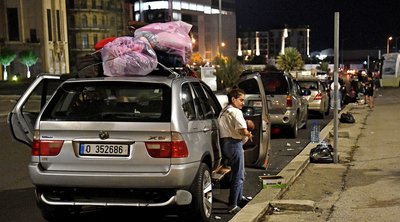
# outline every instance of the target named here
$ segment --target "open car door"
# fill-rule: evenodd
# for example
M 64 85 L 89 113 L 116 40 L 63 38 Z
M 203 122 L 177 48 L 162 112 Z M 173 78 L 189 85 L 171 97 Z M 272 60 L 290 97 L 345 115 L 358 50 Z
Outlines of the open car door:
M 245 118 L 253 121 L 255 125 L 255 129 L 251 132 L 254 136 L 252 141 L 247 141 L 244 145 L 245 162 L 247 166 L 259 167 L 267 169 L 271 150 L 271 134 L 269 114 L 267 106 L 267 100 L 261 78 L 258 74 L 250 74 L 242 77 L 238 85 L 240 89 L 244 90 L 246 94 L 245 106 L 242 110 Z
M 21 96 L 11 111 L 8 116 L 7 122 L 11 130 L 12 135 L 14 139 L 27 145 L 30 146 L 33 140 L 33 131 L 36 120 L 40 112 L 46 104 L 52 95 L 63 80 L 60 75 L 40 74 Z

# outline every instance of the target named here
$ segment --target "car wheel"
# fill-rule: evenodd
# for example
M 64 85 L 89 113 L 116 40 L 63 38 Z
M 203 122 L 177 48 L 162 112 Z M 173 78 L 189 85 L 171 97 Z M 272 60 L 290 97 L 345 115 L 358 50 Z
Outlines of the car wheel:
M 330 107 L 329 102 L 325 109 L 325 116 L 328 116 L 330 112 Z
M 296 117 L 295 123 L 290 129 L 290 134 L 292 138 L 297 138 L 298 132 L 298 121 Z
M 324 119 L 325 117 L 325 111 L 323 111 L 319 113 L 319 115 L 320 119 Z
M 192 220 L 199 221 L 210 221 L 212 210 L 213 197 L 212 192 L 212 179 L 209 167 L 204 163 L 202 163 L 195 178 L 194 182 L 192 185 L 191 192 L 193 196 L 191 207 L 192 214 L 191 216 Z

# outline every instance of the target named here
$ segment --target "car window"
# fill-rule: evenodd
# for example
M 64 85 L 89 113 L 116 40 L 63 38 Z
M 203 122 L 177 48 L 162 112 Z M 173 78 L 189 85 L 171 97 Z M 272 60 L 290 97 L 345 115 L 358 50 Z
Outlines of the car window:
M 182 107 L 186 117 L 189 120 L 195 120 L 196 118 L 196 111 L 195 111 L 193 95 L 192 96 L 191 88 L 188 83 L 186 83 L 182 85 L 182 95 L 181 97 Z
M 42 115 L 42 120 L 88 121 L 113 121 L 136 122 L 169 122 L 171 111 L 171 89 L 164 84 L 150 83 L 108 82 L 73 82 L 63 84 L 49 103 Z
M 50 98 L 62 81 L 63 80 L 43 80 L 35 89 L 31 94 L 27 101 L 25 103 L 21 110 L 24 113 L 39 113 L 39 112 Z
M 203 82 L 201 85 L 206 97 L 206 105 L 210 107 L 209 110 L 212 113 L 208 113 L 206 117 L 209 118 L 217 118 L 221 110 L 221 108 L 219 104 L 219 102 L 214 95 L 214 94 L 209 87 L 207 87 Z
M 262 75 L 262 80 L 266 95 L 286 95 L 288 92 L 289 87 L 288 82 L 285 78 L 285 76 L 281 74 L 264 74 L 266 75 Z
M 208 114 L 212 113 L 212 109 L 211 108 L 208 104 L 208 100 L 199 82 L 194 82 L 192 83 L 195 93 L 195 98 L 194 100 L 196 109 L 199 115 L 199 118 L 202 119 L 206 119 Z
M 318 90 L 319 89 L 318 84 L 318 82 L 316 81 L 298 81 L 299 84 L 302 89 Z
M 243 81 L 239 83 L 238 87 L 246 92 L 246 94 L 260 94 L 260 92 L 257 80 L 255 79 L 248 79 L 250 80 Z

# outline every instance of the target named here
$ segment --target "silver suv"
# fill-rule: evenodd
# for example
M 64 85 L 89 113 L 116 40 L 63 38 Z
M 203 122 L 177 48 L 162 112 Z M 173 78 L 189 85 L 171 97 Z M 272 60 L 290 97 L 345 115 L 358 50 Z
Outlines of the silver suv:
M 318 114 L 321 119 L 325 118 L 325 115 L 329 115 L 329 109 L 330 111 L 329 102 L 329 94 L 327 91 L 327 89 L 323 83 L 318 78 L 314 77 L 303 77 L 301 78 L 297 78 L 296 80 L 299 84 L 302 90 L 308 89 L 311 93 L 308 95 L 304 95 L 308 102 L 308 108 L 309 112 L 314 112 Z
M 76 79 L 62 80 L 61 76 L 49 75 L 40 75 L 20 99 L 10 114 L 8 122 L 16 139 L 33 147 L 29 171 L 31 179 L 36 188 L 37 203 L 45 219 L 55 220 L 69 216 L 71 212 L 79 213 L 84 206 L 110 206 L 155 207 L 171 205 L 179 205 L 188 209 L 194 219 L 200 221 L 210 221 L 212 209 L 212 194 L 213 182 L 221 179 L 222 174 L 230 171 L 223 167 L 217 120 L 221 107 L 215 95 L 205 83 L 196 78 L 175 76 L 115 77 Z M 256 141 L 261 141 L 246 153 L 248 164 L 260 166 L 267 161 L 269 144 L 259 138 L 266 133 L 259 121 Z M 53 81 L 58 86 L 53 94 Z
M 285 128 L 289 130 L 289 136 L 295 138 L 297 137 L 299 128 L 306 128 L 308 117 L 308 102 L 302 95 L 300 87 L 290 74 L 279 71 L 266 71 L 260 73 L 267 98 L 268 106 L 272 127 Z

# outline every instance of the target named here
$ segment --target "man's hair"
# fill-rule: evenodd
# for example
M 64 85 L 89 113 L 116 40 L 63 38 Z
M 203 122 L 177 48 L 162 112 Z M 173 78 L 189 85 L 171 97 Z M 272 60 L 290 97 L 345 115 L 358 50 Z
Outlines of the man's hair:
M 245 95 L 245 93 L 242 89 L 238 88 L 234 87 L 236 88 L 234 88 L 227 94 L 228 98 L 228 103 L 231 104 L 232 104 L 232 98 L 236 98 L 236 99 L 242 95 Z

